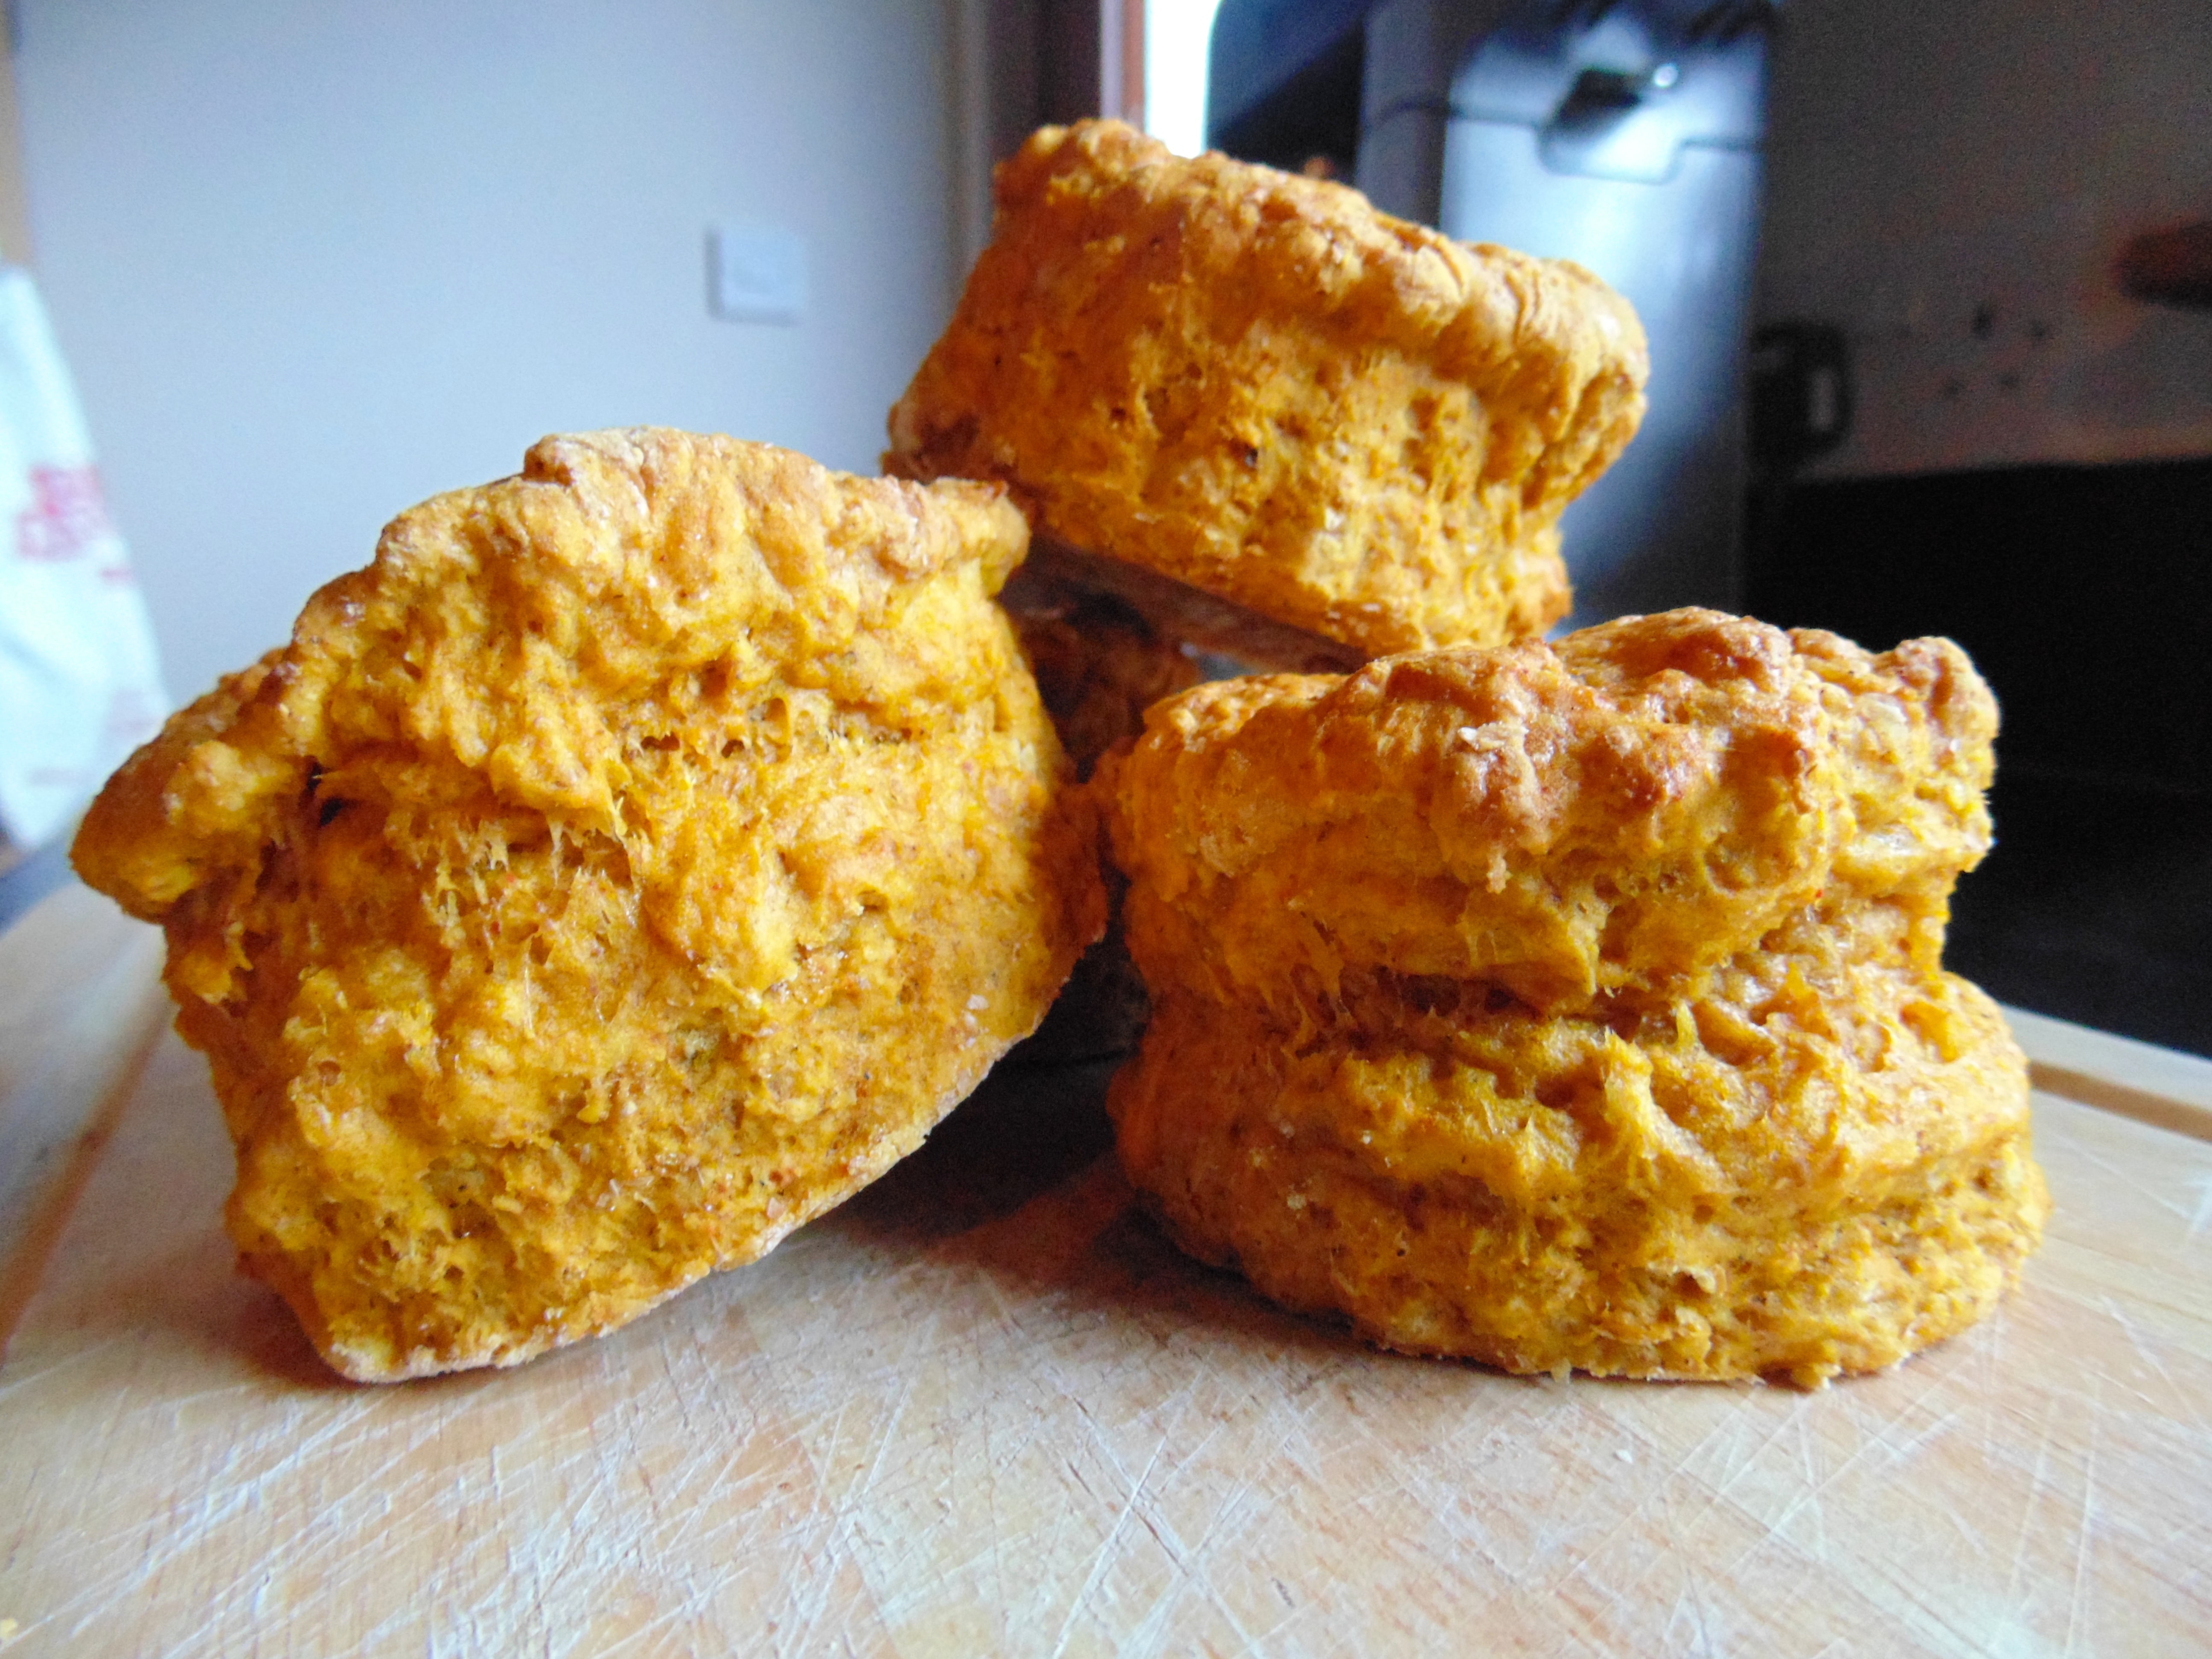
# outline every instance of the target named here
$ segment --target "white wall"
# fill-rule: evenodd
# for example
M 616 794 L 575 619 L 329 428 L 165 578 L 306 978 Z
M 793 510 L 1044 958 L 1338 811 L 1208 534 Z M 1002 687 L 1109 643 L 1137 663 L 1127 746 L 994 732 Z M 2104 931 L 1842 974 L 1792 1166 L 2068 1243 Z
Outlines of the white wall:
M 545 432 L 650 422 L 781 442 L 844 468 L 873 471 L 886 411 L 949 313 L 952 295 L 947 7 L 929 0 L 15 0 L 27 189 L 41 283 L 78 381 L 117 515 L 137 558 L 174 693 L 186 697 L 281 639 L 313 586 L 368 560 L 382 523 L 426 495 L 514 471 L 527 445 Z M 797 327 L 724 323 L 707 313 L 704 231 L 722 219 L 775 222 L 802 233 L 811 258 L 811 309 Z

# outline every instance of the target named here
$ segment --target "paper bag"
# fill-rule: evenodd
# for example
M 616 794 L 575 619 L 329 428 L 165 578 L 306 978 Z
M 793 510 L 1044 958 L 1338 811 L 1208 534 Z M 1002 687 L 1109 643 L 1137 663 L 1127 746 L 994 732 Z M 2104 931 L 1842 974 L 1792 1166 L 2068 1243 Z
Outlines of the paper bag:
M 112 770 L 156 729 L 169 707 L 160 678 L 150 622 L 122 539 L 108 515 L 82 413 L 32 278 L 21 269 L 0 266 L 0 866 L 65 829 Z

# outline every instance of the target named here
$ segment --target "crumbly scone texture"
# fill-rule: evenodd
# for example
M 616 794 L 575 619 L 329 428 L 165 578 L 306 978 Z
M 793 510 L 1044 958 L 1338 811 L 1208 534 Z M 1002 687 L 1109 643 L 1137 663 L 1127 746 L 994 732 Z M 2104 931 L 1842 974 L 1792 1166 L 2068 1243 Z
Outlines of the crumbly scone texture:
M 620 1324 L 709 1271 L 749 1261 L 902 1157 L 1039 1018 L 1105 915 L 1091 830 L 1070 807 L 1061 754 L 994 593 L 1026 547 L 1021 515 L 991 488 L 854 479 L 768 446 L 645 428 L 544 440 L 516 477 L 432 499 L 387 527 L 374 562 L 312 598 L 289 645 L 199 700 L 118 773 L 88 814 L 74 853 L 86 879 L 168 931 L 167 977 L 185 1038 L 208 1054 L 239 1159 L 228 1223 L 246 1267 L 283 1294 L 333 1366 L 365 1381 L 508 1363 Z
M 1145 738 L 1103 767 L 1097 783 L 1127 890 L 1122 925 L 1154 1004 L 1141 1052 L 1111 1095 L 1123 1164 L 1184 1244 L 1297 1308 L 1338 1310 L 1384 1345 L 1537 1370 L 1693 1378 L 1781 1377 L 1803 1385 L 1890 1364 L 1985 1314 L 2038 1242 L 2049 1200 L 2031 1156 L 2026 1063 L 1990 1001 L 1940 966 L 1950 887 L 1986 851 L 1995 704 L 1962 652 L 1936 640 L 1875 656 L 1832 636 L 1686 611 L 1607 624 L 1558 642 L 1388 659 L 1350 678 L 1294 677 L 1202 686 L 1152 710 Z
M 1094 553 L 1144 566 L 1282 622 L 1379 653 L 1539 635 L 1571 605 L 1556 526 L 1561 509 L 1617 456 L 1641 421 L 1648 354 L 1629 305 L 1581 267 L 1453 240 L 1376 212 L 1356 191 L 1210 155 L 1187 161 L 1120 123 L 1095 121 L 1040 131 L 997 173 L 994 238 L 975 266 L 955 318 L 890 415 L 886 470 L 916 477 L 957 476 L 1005 481 L 1043 532 Z
M 1936 963 L 1951 883 L 1987 850 L 1996 704 L 1964 653 L 1946 640 L 1912 641 L 1878 658 L 1839 638 L 1691 610 L 1611 623 L 1562 639 L 1383 659 L 1353 676 L 1273 677 L 1212 683 L 1156 707 L 1115 784 L 1115 856 L 1139 886 L 1131 910 L 1158 957 L 1205 969 L 1218 996 L 1279 1000 L 1331 992 L 1347 967 L 1488 980 L 1540 1009 L 1578 1006 L 1595 994 L 1693 982 L 1817 897 L 1883 898 L 1911 908 L 1920 961 Z

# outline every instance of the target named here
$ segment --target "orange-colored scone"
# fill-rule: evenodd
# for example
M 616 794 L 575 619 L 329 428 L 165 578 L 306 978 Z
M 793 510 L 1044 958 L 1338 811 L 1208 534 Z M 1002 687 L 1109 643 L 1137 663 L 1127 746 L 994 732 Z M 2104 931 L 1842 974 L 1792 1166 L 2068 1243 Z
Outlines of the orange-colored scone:
M 185 710 L 110 782 L 81 830 L 75 858 L 88 880 L 166 929 L 180 1031 L 209 1055 L 239 1158 L 228 1222 L 246 1266 L 283 1293 L 331 1364 L 363 1381 L 509 1363 L 622 1323 L 709 1271 L 750 1261 L 902 1157 L 1042 1016 L 1105 911 L 1088 834 L 1065 810 L 1061 754 L 994 594 L 1026 546 L 1021 516 L 988 487 L 858 480 L 769 447 L 645 428 L 543 441 L 518 477 L 433 499 L 387 527 L 374 562 L 311 599 L 289 643 Z
M 2027 1067 L 1991 1002 L 1939 964 L 1950 887 L 1985 851 L 1995 704 L 1961 652 L 1928 640 L 1875 657 L 1834 637 L 1686 611 L 1612 623 L 1559 641 L 1387 659 L 1351 678 L 1291 677 L 1204 686 L 1155 708 L 1142 740 L 1101 769 L 1115 860 L 1130 880 L 1123 926 L 1155 1006 L 1139 1058 L 1114 1085 L 1121 1160 L 1183 1243 L 1294 1307 L 1340 1310 L 1378 1342 L 1531 1370 L 1813 1382 L 1889 1364 L 1985 1314 L 2037 1243 L 2049 1201 L 2030 1154 Z
M 1203 971 L 1213 994 L 1290 1006 L 1332 994 L 1347 968 L 1484 981 L 1543 1011 L 1582 1007 L 1596 994 L 1689 986 L 1815 900 L 1885 902 L 1910 919 L 1917 961 L 1936 964 L 1952 883 L 1986 852 L 1996 705 L 1963 653 L 1945 640 L 1913 641 L 1879 658 L 1832 635 L 1685 610 L 1489 651 L 1463 648 L 1381 661 L 1352 676 L 1279 676 L 1210 684 L 1157 707 L 1115 781 L 1115 854 L 1134 882 L 1129 925 L 1154 956 Z
M 1510 1370 L 1710 1380 L 1763 1376 L 1814 1386 L 1838 1372 L 1879 1370 L 1976 1322 L 1993 1307 L 2037 1243 L 2049 1202 L 2030 1152 L 2025 1066 L 1993 1003 L 1964 980 L 1867 963 L 1836 965 L 1820 952 L 1747 953 L 1706 995 L 1634 1009 L 1546 1017 L 1510 1002 L 1467 1011 L 1437 987 L 1370 993 L 1382 1007 L 1299 1032 L 1243 1006 L 1158 990 L 1139 1058 L 1116 1079 L 1111 1097 L 1124 1166 L 1187 1250 L 1239 1269 L 1267 1295 L 1295 1309 L 1342 1311 L 1372 1340 L 1405 1352 L 1469 1357 Z
M 1627 303 L 1580 267 L 1452 240 L 1376 212 L 1353 190 L 1208 155 L 1187 161 L 1120 123 L 1095 121 L 1038 131 L 997 173 L 995 236 L 975 265 L 954 319 L 891 414 L 887 470 L 917 477 L 957 476 L 1006 481 L 1043 536 L 1164 574 L 1290 626 L 1376 653 L 1538 635 L 1571 603 L 1555 527 L 1560 512 L 1626 445 L 1642 416 L 1647 358 L 1643 332 Z

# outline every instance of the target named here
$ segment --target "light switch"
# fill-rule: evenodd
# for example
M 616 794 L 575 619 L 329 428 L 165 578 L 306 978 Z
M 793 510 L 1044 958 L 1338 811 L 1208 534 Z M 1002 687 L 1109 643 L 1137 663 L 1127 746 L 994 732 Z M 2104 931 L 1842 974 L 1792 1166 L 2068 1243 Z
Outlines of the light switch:
M 712 314 L 725 320 L 792 325 L 803 320 L 808 299 L 805 244 L 799 234 L 776 226 L 726 225 L 711 228 L 708 235 L 709 308 Z

